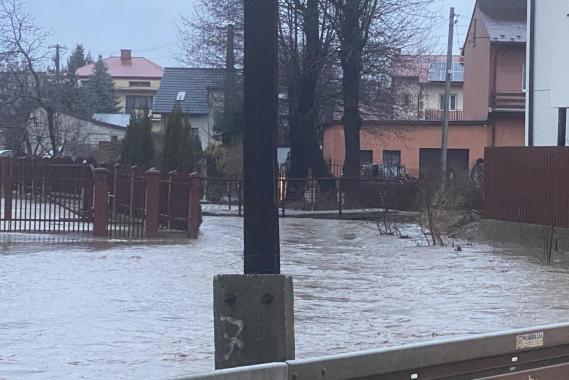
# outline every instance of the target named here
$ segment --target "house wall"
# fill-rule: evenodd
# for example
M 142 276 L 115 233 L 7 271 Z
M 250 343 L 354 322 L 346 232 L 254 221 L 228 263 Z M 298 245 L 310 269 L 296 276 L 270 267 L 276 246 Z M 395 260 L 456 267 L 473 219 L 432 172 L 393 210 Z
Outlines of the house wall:
M 419 84 L 419 78 L 415 77 L 397 77 L 393 79 L 393 100 L 394 104 L 393 111 L 393 118 L 399 120 L 414 120 L 418 119 L 419 102 L 421 101 L 421 88 Z
M 568 21 L 566 16 L 569 12 L 569 6 L 567 2 L 555 1 L 540 1 L 536 0 L 535 5 L 534 24 L 534 85 L 533 90 L 529 95 L 533 97 L 534 102 L 533 113 L 533 141 L 535 146 L 548 146 L 557 144 L 557 130 L 558 110 L 556 106 L 563 105 L 569 108 L 569 72 L 567 68 L 568 57 L 564 57 L 568 50 L 563 48 L 566 44 Z M 527 45 L 527 66 L 531 65 L 529 59 L 531 46 Z M 526 123 L 526 143 L 528 142 L 527 138 L 529 119 Z M 528 9 L 531 14 L 531 0 L 528 0 Z M 528 84 L 530 70 L 527 70 Z M 526 101 L 526 109 L 529 102 Z
M 525 63 L 525 44 L 507 45 L 497 44 L 492 46 L 492 50 L 494 54 L 495 63 L 491 64 L 493 70 L 495 70 L 495 80 L 492 81 L 491 91 L 513 93 L 522 93 L 523 89 L 523 67 Z
M 424 85 L 423 88 L 423 101 L 424 109 L 427 110 L 431 109 L 434 110 L 440 110 L 440 96 L 445 94 L 445 86 L 443 82 L 431 82 Z M 456 95 L 456 110 L 463 110 L 464 106 L 464 93 L 462 83 L 458 84 L 453 84 L 451 88 L 451 95 Z
M 502 147 L 525 146 L 525 118 L 523 114 L 519 113 L 515 115 L 506 115 L 506 117 L 501 117 L 499 116 L 495 118 L 496 128 L 494 145 L 497 147 Z
M 207 147 L 209 143 L 213 142 L 213 116 L 207 115 L 190 115 L 188 119 L 193 129 L 198 129 L 199 137 L 203 148 Z M 164 135 L 166 130 L 168 114 L 162 114 L 160 115 L 154 115 L 153 122 L 153 133 L 159 135 Z
M 490 51 L 491 43 L 483 21 L 481 13 L 478 8 L 475 10 L 464 48 L 465 77 L 464 86 L 464 120 L 486 120 L 488 116 L 490 89 Z
M 126 96 L 132 96 L 130 95 L 139 96 L 155 96 L 159 88 L 160 84 L 160 79 L 138 78 L 113 78 L 113 82 L 118 96 L 120 110 L 121 114 L 125 112 L 126 102 Z M 132 87 L 128 84 L 131 82 L 137 82 L 135 81 L 146 82 L 150 82 L 150 87 Z M 86 79 L 84 78 L 79 81 L 81 86 Z
M 430 123 L 411 123 L 406 125 L 400 123 L 379 125 L 367 124 L 361 131 L 361 150 L 373 150 L 373 163 L 382 163 L 384 150 L 401 150 L 401 161 L 406 167 L 408 173 L 413 176 L 419 176 L 419 156 L 421 148 L 440 148 L 441 142 L 441 126 Z M 449 130 L 449 149 L 469 149 L 470 168 L 474 165 L 477 159 L 484 157 L 484 148 L 491 143 L 491 132 L 486 123 L 473 123 L 468 125 L 451 123 Z M 344 137 L 343 127 L 339 124 L 324 128 L 324 159 L 336 162 L 343 162 L 345 158 Z

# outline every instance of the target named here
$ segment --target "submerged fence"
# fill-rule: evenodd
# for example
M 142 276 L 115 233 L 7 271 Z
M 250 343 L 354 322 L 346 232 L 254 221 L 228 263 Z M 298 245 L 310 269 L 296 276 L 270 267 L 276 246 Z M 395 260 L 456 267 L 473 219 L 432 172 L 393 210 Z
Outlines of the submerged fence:
M 558 227 L 569 227 L 569 148 L 563 147 L 508 147 L 506 148 L 486 148 L 485 152 L 484 173 L 484 189 L 483 218 L 514 222 L 535 224 Z
M 66 159 L 36 159 L 19 158 L 15 159 L 0 159 L 0 232 L 48 232 L 91 233 L 97 237 L 132 239 L 157 236 L 160 229 L 186 232 L 191 239 L 197 237 L 201 216 L 199 200 L 201 190 L 199 177 L 186 172 L 163 174 L 154 170 L 144 171 L 135 167 L 118 165 L 108 168 L 96 168 L 91 165 Z
M 364 177 L 355 179 L 343 177 L 337 178 L 291 178 L 281 177 L 278 182 L 278 203 L 280 216 L 295 216 L 301 212 L 310 212 L 315 211 L 341 217 L 348 211 L 358 211 L 363 212 L 378 209 L 407 210 L 415 209 L 417 205 L 417 186 L 416 182 L 407 178 L 399 178 L 389 179 Z M 243 202 L 243 184 L 241 180 L 235 179 L 220 179 L 202 178 L 204 213 L 211 215 L 242 215 L 245 206 Z
M 0 159 L 0 185 L 2 192 L 0 222 L 0 232 L 91 232 L 92 226 L 93 179 L 91 169 L 88 165 L 74 163 L 70 160 L 64 160 Z

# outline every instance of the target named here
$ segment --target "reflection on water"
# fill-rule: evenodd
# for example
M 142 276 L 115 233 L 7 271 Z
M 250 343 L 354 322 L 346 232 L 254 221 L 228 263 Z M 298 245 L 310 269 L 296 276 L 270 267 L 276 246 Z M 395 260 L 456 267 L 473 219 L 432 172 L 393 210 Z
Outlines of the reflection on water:
M 216 273 L 240 273 L 242 266 L 241 218 L 211 218 L 206 220 L 200 240 L 193 242 L 164 242 L 148 245 L 100 241 L 66 236 L 0 235 L 0 379 L 161 378 L 213 369 L 212 278 Z M 405 240 L 379 236 L 372 226 L 358 222 L 324 221 L 286 219 L 282 221 L 283 272 L 294 275 L 297 356 L 306 357 L 390 346 L 413 342 L 565 321 L 569 320 L 569 265 L 561 262 L 548 266 L 529 256 L 480 245 L 463 247 L 462 253 L 449 248 L 423 247 L 414 226 L 407 226 L 404 232 L 417 238 Z

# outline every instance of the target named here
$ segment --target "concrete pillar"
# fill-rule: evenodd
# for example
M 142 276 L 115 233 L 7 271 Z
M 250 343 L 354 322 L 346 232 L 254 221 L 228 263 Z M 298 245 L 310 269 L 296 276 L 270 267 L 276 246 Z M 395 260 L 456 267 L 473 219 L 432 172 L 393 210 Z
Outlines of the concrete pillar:
M 198 173 L 194 173 L 190 175 L 190 193 L 189 197 L 188 218 L 188 237 L 191 239 L 198 239 L 199 230 L 202 220 L 200 199 L 201 187 L 201 178 Z
M 216 369 L 221 369 L 291 360 L 295 357 L 293 286 L 292 277 L 283 275 L 219 275 L 214 278 L 214 303 L 215 361 Z
M 104 168 L 96 168 L 94 171 L 94 198 L 93 203 L 94 207 L 93 224 L 93 237 L 107 237 L 108 209 L 108 181 L 109 171 Z
M 160 172 L 155 169 L 151 169 L 145 172 L 146 188 L 146 214 L 145 237 L 148 238 L 154 238 L 158 235 L 160 212 L 159 206 L 160 202 Z

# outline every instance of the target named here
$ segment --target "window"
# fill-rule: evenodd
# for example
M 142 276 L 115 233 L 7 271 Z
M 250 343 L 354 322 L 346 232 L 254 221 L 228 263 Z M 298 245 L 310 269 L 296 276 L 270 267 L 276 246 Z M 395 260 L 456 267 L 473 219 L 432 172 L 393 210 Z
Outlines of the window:
M 464 80 L 464 64 L 462 63 L 453 63 L 452 81 L 458 81 L 463 82 Z
M 153 96 L 126 96 L 126 102 L 125 113 L 129 114 L 136 110 L 141 110 L 145 108 L 151 109 L 153 104 Z
M 147 81 L 130 81 L 129 83 L 129 87 L 151 87 L 151 82 Z
M 383 163 L 387 165 L 400 165 L 401 161 L 401 151 L 399 150 L 384 150 L 383 153 Z
M 456 110 L 456 94 L 451 94 L 450 99 L 449 110 L 454 111 Z M 444 108 L 445 94 L 441 94 L 440 97 L 439 106 L 440 110 L 444 110 Z
M 184 101 L 186 96 L 186 92 L 182 91 L 181 91 L 177 93 L 176 101 Z
M 369 165 L 373 163 L 373 151 L 371 150 L 360 150 L 360 164 L 363 165 Z
M 446 81 L 446 62 L 432 62 L 429 67 L 429 81 Z M 460 82 L 464 81 L 464 64 L 455 62 L 452 66 L 451 80 Z

